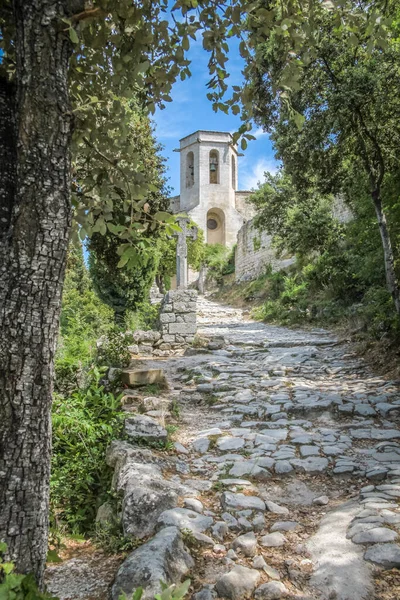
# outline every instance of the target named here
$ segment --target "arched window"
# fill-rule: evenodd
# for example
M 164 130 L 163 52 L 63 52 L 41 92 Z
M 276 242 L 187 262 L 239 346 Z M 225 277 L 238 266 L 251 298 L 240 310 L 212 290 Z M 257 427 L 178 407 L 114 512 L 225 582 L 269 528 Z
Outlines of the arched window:
M 218 184 L 219 182 L 219 154 L 217 150 L 212 150 L 211 152 L 210 150 L 209 161 L 210 183 L 213 184 Z
M 189 151 L 186 157 L 186 187 L 189 188 L 193 186 L 194 184 L 194 156 L 193 152 Z
M 235 191 L 236 189 L 236 161 L 234 156 L 232 156 L 232 186 Z
M 207 223 L 207 244 L 214 244 L 218 243 L 224 245 L 225 245 L 225 217 L 224 213 L 221 209 L 217 208 L 213 208 L 208 211 L 207 216 L 206 225 Z

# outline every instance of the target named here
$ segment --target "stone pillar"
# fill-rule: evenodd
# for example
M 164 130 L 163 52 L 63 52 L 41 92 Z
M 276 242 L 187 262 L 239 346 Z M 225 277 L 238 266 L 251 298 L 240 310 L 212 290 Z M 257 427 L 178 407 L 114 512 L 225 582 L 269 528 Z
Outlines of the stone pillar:
M 197 300 L 197 291 L 190 289 L 179 289 L 168 292 L 162 301 L 160 313 L 160 324 L 163 346 L 159 346 L 165 348 L 164 344 L 170 344 L 172 348 L 184 347 L 192 344 L 197 330 L 196 316 Z

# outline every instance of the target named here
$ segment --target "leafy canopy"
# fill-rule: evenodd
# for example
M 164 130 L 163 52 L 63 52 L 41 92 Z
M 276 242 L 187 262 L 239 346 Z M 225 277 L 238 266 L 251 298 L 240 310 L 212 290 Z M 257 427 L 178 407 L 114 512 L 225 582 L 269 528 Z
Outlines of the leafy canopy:
M 60 25 L 69 36 L 74 49 L 71 61 L 70 82 L 72 109 L 75 119 L 74 156 L 85 152 L 88 146 L 103 159 L 102 164 L 85 178 L 84 188 L 75 180 L 73 200 L 75 215 L 82 229 L 82 235 L 115 230 L 121 241 L 120 251 L 125 265 L 146 259 L 143 246 L 149 247 L 144 234 L 162 222 L 170 235 L 176 227 L 173 218 L 162 211 L 148 216 L 145 206 L 149 187 L 144 171 L 138 166 L 133 177 L 121 158 L 107 153 L 107 136 L 97 136 L 99 122 L 114 136 L 117 132 L 123 141 L 127 137 L 130 119 L 128 100 L 135 98 L 144 109 L 151 113 L 171 100 L 171 87 L 177 79 L 183 80 L 190 76 L 190 65 L 186 54 L 194 40 L 201 36 L 204 49 L 209 52 L 209 96 L 214 109 L 241 115 L 243 123 L 234 139 L 241 137 L 243 150 L 251 138 L 249 121 L 254 115 L 254 104 L 249 86 L 231 88 L 231 98 L 226 97 L 229 82 L 228 59 L 230 37 L 240 38 L 240 54 L 252 66 L 257 46 L 270 38 L 283 47 L 282 67 L 276 86 L 295 118 L 301 120 L 289 101 L 290 92 L 297 89 L 302 69 L 309 65 L 319 45 L 319 32 L 314 23 L 323 15 L 329 13 L 336 33 L 340 35 L 342 45 L 350 46 L 360 29 L 370 38 L 370 49 L 384 44 L 390 20 L 382 18 L 379 1 L 368 2 L 368 11 L 348 0 L 299 1 L 233 0 L 216 4 L 213 0 L 176 0 L 171 9 L 168 0 L 145 0 L 141 2 L 126 0 L 92 0 L 82 12 L 73 12 L 77 3 L 71 0 L 64 3 L 65 15 L 59 15 Z M 5 0 L 0 10 L 0 48 L 3 53 L 0 68 L 0 76 L 13 79 L 15 74 L 14 37 L 11 0 Z M 115 195 L 123 199 L 125 219 L 123 224 L 116 224 L 113 203 Z

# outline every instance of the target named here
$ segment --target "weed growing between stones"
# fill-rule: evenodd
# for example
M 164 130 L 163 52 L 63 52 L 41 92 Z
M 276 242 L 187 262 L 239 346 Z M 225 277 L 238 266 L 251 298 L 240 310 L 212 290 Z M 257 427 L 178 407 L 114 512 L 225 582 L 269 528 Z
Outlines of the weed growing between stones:
M 163 582 L 161 582 L 162 590 L 161 594 L 157 594 L 154 596 L 154 600 L 183 600 L 187 596 L 191 581 L 186 579 L 182 584 L 178 585 L 173 585 L 169 586 Z M 143 593 L 143 588 L 137 588 L 133 593 L 131 597 L 128 597 L 124 592 L 119 598 L 119 600 L 141 600 Z
M 169 409 L 172 416 L 177 420 L 179 420 L 181 415 L 181 412 L 179 404 L 176 399 L 173 399 L 170 405 Z

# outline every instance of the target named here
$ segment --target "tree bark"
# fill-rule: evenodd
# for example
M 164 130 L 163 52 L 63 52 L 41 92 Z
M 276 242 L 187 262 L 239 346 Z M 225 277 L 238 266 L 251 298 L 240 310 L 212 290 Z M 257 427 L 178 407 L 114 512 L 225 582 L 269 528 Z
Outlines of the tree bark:
M 394 255 L 387 223 L 386 216 L 382 207 L 382 202 L 379 191 L 374 188 L 372 195 L 382 242 L 384 255 L 385 273 L 387 285 L 388 289 L 392 296 L 397 314 L 400 315 L 400 296 L 399 283 L 396 275 Z
M 47 548 L 51 435 L 50 411 L 51 407 L 54 356 L 71 218 L 70 191 L 70 152 L 71 118 L 67 81 L 71 46 L 62 17 L 69 16 L 64 0 L 14 0 L 16 68 L 16 95 L 13 101 L 8 94 L 8 112 L 3 110 L 6 86 L 0 87 L 0 199 L 1 203 L 0 256 L 0 483 L 0 536 L 8 545 L 8 558 L 14 561 L 18 572 L 31 573 L 42 583 Z M 15 136 L 12 135 L 15 120 Z

